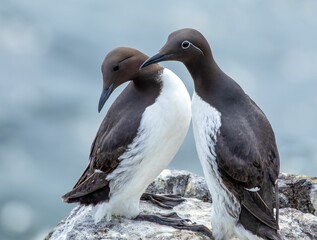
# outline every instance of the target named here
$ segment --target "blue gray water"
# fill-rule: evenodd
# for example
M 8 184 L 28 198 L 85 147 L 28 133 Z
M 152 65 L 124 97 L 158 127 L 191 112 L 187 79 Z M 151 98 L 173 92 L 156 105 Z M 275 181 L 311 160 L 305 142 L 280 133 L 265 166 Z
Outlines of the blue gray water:
M 185 27 L 198 28 L 206 37 L 212 46 L 215 58 L 223 70 L 237 81 L 265 112 L 275 131 L 281 157 L 281 171 L 317 176 L 316 108 L 317 100 L 316 90 L 317 86 L 317 2 L 312 0 L 250 1 L 246 0 L 230 1 L 165 1 L 103 1 L 99 0 L 85 1 L 1 0 L 0 5 L 0 213 L 0 239 L 40 239 L 74 207 L 61 202 L 60 196 L 71 188 L 86 166 L 91 142 L 108 107 L 121 89 L 117 89 L 101 113 L 97 114 L 97 105 L 102 85 L 100 66 L 106 53 L 116 46 L 128 46 L 136 48 L 150 55 L 155 54 L 165 42 L 170 32 Z M 191 130 L 170 168 L 189 170 L 202 174 L 195 150 Z M 187 70 L 179 63 L 163 63 L 181 77 L 192 95 L 193 85 Z

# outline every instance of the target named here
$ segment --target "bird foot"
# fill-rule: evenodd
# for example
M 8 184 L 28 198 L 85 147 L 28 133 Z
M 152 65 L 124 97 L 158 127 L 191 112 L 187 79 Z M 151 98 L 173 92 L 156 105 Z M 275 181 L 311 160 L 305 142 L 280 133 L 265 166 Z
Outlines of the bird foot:
M 136 217 L 135 220 L 142 221 L 147 221 L 155 223 L 162 225 L 170 226 L 177 229 L 183 230 L 187 230 L 196 232 L 201 233 L 207 236 L 211 239 L 213 239 L 211 230 L 206 227 L 207 226 L 197 224 L 189 219 L 184 219 L 180 218 L 176 212 L 171 212 L 173 213 L 165 214 L 157 214 L 161 216 L 153 215 L 141 215 L 141 214 Z
M 148 193 L 143 193 L 142 197 L 141 195 L 141 200 L 150 201 L 154 204 L 162 208 L 167 209 L 173 209 L 173 207 L 174 207 L 186 200 L 181 197 L 182 196 L 176 195 L 159 195 Z

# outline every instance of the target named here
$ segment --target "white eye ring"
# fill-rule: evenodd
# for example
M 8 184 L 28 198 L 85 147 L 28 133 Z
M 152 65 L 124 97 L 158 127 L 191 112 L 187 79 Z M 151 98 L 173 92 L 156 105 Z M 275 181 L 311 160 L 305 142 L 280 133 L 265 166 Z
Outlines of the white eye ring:
M 182 49 L 186 49 L 190 47 L 191 43 L 188 41 L 186 40 L 182 42 L 181 45 Z

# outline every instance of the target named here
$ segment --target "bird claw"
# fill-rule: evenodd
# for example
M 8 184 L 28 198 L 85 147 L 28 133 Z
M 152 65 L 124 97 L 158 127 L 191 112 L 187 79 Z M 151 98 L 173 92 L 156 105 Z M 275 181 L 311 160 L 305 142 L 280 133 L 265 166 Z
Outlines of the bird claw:
M 161 216 L 153 215 L 141 215 L 141 214 L 136 217 L 135 220 L 153 222 L 162 225 L 170 226 L 177 229 L 183 230 L 187 230 L 201 233 L 207 236 L 212 239 L 213 239 L 211 230 L 206 227 L 207 226 L 197 224 L 189 219 L 183 219 L 175 212 L 171 212 L 173 213 L 163 214 L 157 214 Z

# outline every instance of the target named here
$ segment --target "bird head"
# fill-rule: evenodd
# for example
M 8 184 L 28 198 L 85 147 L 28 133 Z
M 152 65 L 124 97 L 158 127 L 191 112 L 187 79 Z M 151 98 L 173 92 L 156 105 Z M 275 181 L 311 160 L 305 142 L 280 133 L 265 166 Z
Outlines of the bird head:
M 167 41 L 157 54 L 148 59 L 142 64 L 141 69 L 152 64 L 164 61 L 168 61 L 171 60 L 183 62 L 185 65 L 191 61 L 196 61 L 194 60 L 198 58 L 207 55 L 211 54 L 210 48 L 207 41 L 200 32 L 194 29 L 187 28 L 185 29 L 178 30 L 170 34 Z
M 140 65 L 149 57 L 144 54 L 133 48 L 120 47 L 116 48 L 108 53 L 104 60 L 101 68 L 103 77 L 103 88 L 101 96 L 99 101 L 98 110 L 100 112 L 105 103 L 111 94 L 117 87 L 126 82 L 137 78 L 140 73 L 139 71 Z

